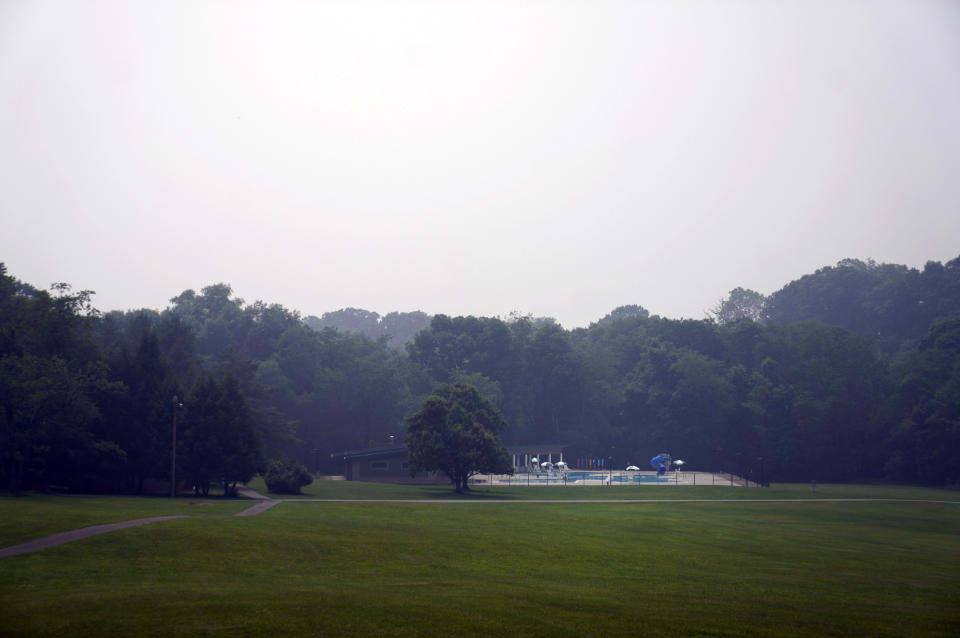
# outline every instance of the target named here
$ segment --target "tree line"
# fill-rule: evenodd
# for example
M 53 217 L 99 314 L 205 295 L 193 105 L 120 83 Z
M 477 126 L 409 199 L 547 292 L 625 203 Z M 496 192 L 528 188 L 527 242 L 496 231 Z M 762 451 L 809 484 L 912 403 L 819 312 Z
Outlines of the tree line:
M 16 279 L 0 268 L 0 477 L 10 489 L 60 487 L 73 490 L 139 492 L 169 479 L 172 421 L 178 418 L 177 476 L 203 494 L 216 484 L 227 490 L 265 468 L 267 460 L 294 456 L 312 470 L 339 473 L 332 452 L 381 445 L 406 437 L 406 422 L 439 384 L 472 386 L 503 415 L 505 443 L 565 443 L 568 458 L 591 455 L 625 467 L 666 450 L 695 469 L 724 470 L 767 480 L 889 480 L 956 485 L 960 477 L 960 258 L 943 264 L 931 261 L 923 270 L 847 260 L 791 283 L 769 297 L 736 288 L 702 321 L 651 316 L 642 306 L 622 306 L 588 327 L 569 331 L 550 319 L 435 316 L 400 349 L 389 338 L 331 327 L 312 328 L 296 311 L 258 301 L 247 305 L 224 283 L 182 292 L 163 310 L 97 312 L 90 291 L 76 292 L 61 283 L 44 292 Z

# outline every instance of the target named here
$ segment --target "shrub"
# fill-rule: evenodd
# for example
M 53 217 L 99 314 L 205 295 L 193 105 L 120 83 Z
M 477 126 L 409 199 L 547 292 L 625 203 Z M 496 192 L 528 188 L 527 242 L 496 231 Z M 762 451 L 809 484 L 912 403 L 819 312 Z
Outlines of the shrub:
M 267 471 L 264 478 L 269 491 L 274 493 L 289 494 L 299 494 L 302 486 L 309 485 L 312 481 L 312 477 L 308 470 L 300 463 L 292 458 L 282 460 L 273 460 L 269 462 Z

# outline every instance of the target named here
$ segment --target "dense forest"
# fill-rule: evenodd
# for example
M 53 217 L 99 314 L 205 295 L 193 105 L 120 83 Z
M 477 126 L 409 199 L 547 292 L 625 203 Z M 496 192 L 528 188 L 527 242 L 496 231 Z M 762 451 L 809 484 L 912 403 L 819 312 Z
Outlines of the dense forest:
M 638 463 L 664 450 L 687 461 L 689 468 L 726 471 L 776 481 L 891 480 L 943 485 L 960 483 L 960 258 L 945 263 L 930 262 L 921 270 L 849 259 L 796 280 L 768 297 L 739 287 L 720 300 L 707 318 L 674 320 L 652 315 L 639 305 L 621 307 L 586 328 L 567 330 L 552 320 L 515 314 L 507 318 L 430 316 L 420 312 L 387 314 L 351 308 L 306 319 L 279 304 L 245 303 L 224 283 L 182 292 L 163 310 L 97 311 L 91 293 L 57 283 L 46 292 L 14 278 L 0 263 L 0 477 L 9 489 L 141 492 L 169 482 L 172 425 L 177 424 L 177 477 L 205 494 L 214 483 L 228 491 L 261 470 L 268 459 L 294 456 L 314 471 L 340 472 L 331 452 L 380 445 L 405 437 L 404 422 L 438 383 L 458 382 L 472 385 L 504 414 L 506 443 L 565 443 L 568 457 L 612 457 L 616 466 Z

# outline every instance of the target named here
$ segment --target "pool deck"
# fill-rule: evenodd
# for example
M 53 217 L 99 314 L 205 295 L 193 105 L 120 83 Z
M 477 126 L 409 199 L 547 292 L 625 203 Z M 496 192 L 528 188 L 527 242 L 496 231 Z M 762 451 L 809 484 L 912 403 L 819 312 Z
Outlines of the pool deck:
M 750 486 L 740 477 L 724 473 L 686 471 L 676 472 L 668 472 L 661 480 L 657 480 L 655 472 L 617 470 L 611 471 L 570 468 L 564 473 L 559 472 L 519 473 L 512 475 L 476 475 L 471 480 L 471 484 L 499 486 L 526 486 L 565 487 L 610 485 L 615 486 L 640 486 L 663 487 L 682 485 Z M 569 480 L 564 481 L 564 474 L 572 476 Z M 591 475 L 588 477 L 579 477 L 583 473 Z M 633 480 L 635 476 L 640 477 L 639 481 Z

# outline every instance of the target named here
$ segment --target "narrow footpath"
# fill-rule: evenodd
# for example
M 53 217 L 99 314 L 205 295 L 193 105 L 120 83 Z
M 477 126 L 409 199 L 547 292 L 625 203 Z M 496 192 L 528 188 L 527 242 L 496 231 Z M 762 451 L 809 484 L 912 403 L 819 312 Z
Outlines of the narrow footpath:
M 234 515 L 235 516 L 252 516 L 257 515 L 284 501 L 271 498 L 263 495 L 247 487 L 238 487 L 239 494 L 248 498 L 260 501 L 260 502 Z
M 34 552 L 85 538 L 110 532 L 130 527 L 140 526 L 173 519 L 190 518 L 186 515 L 165 516 L 151 517 L 98 525 L 77 529 L 55 534 L 5 548 L 0 548 L 0 558 Z
M 127 528 L 145 525 L 175 519 L 192 518 L 188 515 L 170 515 L 164 516 L 150 517 L 96 525 L 72 530 L 51 535 L 0 549 L 0 558 L 35 552 L 78 540 Z M 242 487 L 237 490 L 240 494 L 257 502 L 233 516 L 251 516 L 259 514 L 284 501 L 272 499 L 248 488 Z

